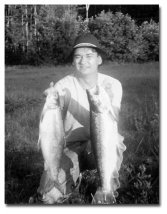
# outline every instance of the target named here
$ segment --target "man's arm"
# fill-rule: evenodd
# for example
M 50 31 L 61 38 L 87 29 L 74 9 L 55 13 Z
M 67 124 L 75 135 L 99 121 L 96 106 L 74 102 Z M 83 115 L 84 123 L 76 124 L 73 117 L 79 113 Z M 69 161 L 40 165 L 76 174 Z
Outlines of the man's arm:
M 109 96 L 111 102 L 112 108 L 114 112 L 114 115 L 117 121 L 118 121 L 119 117 L 120 107 L 121 107 L 122 93 L 122 87 L 121 83 L 117 80 L 116 79 L 111 83 L 107 83 L 105 87 L 105 89 L 107 93 Z

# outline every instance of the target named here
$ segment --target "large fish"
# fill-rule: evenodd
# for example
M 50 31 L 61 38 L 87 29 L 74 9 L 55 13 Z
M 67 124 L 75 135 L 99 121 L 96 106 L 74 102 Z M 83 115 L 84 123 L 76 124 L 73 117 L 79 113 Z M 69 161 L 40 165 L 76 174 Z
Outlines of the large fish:
M 49 191 L 55 186 L 60 187 L 59 183 L 58 182 L 58 177 L 60 165 L 61 157 L 62 157 L 63 149 L 65 143 L 64 130 L 62 116 L 60 105 L 59 95 L 54 89 L 52 83 L 50 87 L 46 92 L 47 95 L 46 100 L 45 105 L 44 105 L 40 120 L 39 133 L 39 145 L 42 151 L 43 156 L 45 164 L 45 168 L 40 184 L 39 192 L 43 194 Z
M 88 90 L 87 91 L 88 100 L 90 105 L 90 131 L 92 147 L 94 153 L 98 171 L 100 178 L 101 182 L 101 186 L 96 192 L 93 199 L 93 204 L 111 204 L 115 203 L 114 191 L 117 188 L 115 182 L 115 178 L 118 177 L 117 164 L 117 145 L 119 140 L 117 126 L 117 119 L 112 108 L 111 103 L 109 97 L 103 88 L 97 85 L 96 88 Z

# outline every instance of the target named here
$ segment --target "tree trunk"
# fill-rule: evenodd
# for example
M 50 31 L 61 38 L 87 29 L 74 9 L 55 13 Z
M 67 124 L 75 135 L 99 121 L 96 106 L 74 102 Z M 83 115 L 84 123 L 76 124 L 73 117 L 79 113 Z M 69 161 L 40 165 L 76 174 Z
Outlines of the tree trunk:
M 36 26 L 37 24 L 37 9 L 35 4 L 34 6 L 34 27 L 35 25 L 34 30 L 34 34 L 36 38 L 37 32 Z
M 6 27 L 9 27 L 10 15 L 9 16 L 10 5 L 5 5 L 5 15 L 6 23 Z
M 21 28 L 22 32 L 22 41 L 24 41 L 25 35 L 24 30 L 24 16 L 23 7 L 22 9 L 21 20 L 22 30 Z M 24 42 L 22 44 L 22 48 L 24 54 L 25 51 L 25 46 Z
M 25 18 L 26 22 L 25 26 L 26 36 L 26 50 L 28 51 L 29 40 L 28 36 L 29 36 L 28 21 L 28 14 L 27 5 L 25 5 Z

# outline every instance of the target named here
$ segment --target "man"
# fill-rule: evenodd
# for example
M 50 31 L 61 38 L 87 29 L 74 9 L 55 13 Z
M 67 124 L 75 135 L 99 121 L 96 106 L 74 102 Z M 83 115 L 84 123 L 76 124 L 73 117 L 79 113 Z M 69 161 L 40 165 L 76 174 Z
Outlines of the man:
M 118 118 L 122 96 L 122 87 L 120 82 L 113 78 L 98 72 L 98 67 L 102 64 L 104 53 L 97 40 L 93 35 L 87 33 L 77 38 L 73 47 L 73 53 L 72 51 L 74 72 L 59 81 L 54 85 L 53 85 L 45 92 L 48 93 L 54 91 L 58 91 L 60 98 L 60 103 L 62 111 L 64 128 L 65 132 L 66 145 L 63 151 L 62 161 L 59 168 L 64 170 L 64 176 L 62 173 L 59 177 L 59 182 L 60 186 L 52 186 L 52 188 L 48 188 L 50 181 L 47 174 L 47 169 L 43 173 L 38 191 L 42 196 L 43 202 L 47 204 L 53 204 L 59 200 L 65 193 L 65 195 L 72 192 L 72 186 L 75 185 L 81 171 L 85 169 L 92 169 L 96 167 L 93 154 L 91 150 L 90 138 L 89 109 L 89 104 L 86 92 L 86 89 L 90 89 L 96 86 L 97 84 L 104 88 L 110 98 L 112 107 L 117 118 Z M 118 171 L 122 161 L 122 154 L 125 149 L 123 142 L 122 144 L 123 139 L 121 137 L 118 155 Z

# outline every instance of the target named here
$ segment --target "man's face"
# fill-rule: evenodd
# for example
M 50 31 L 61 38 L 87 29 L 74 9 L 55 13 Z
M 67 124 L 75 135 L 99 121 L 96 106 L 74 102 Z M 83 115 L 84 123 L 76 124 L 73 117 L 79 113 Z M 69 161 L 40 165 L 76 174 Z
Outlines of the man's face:
M 98 71 L 98 66 L 102 63 L 102 59 L 100 55 L 92 48 L 80 47 L 82 48 L 77 48 L 74 53 L 74 56 L 73 63 L 75 66 L 77 72 L 82 76 L 88 75 L 93 73 L 97 73 Z

